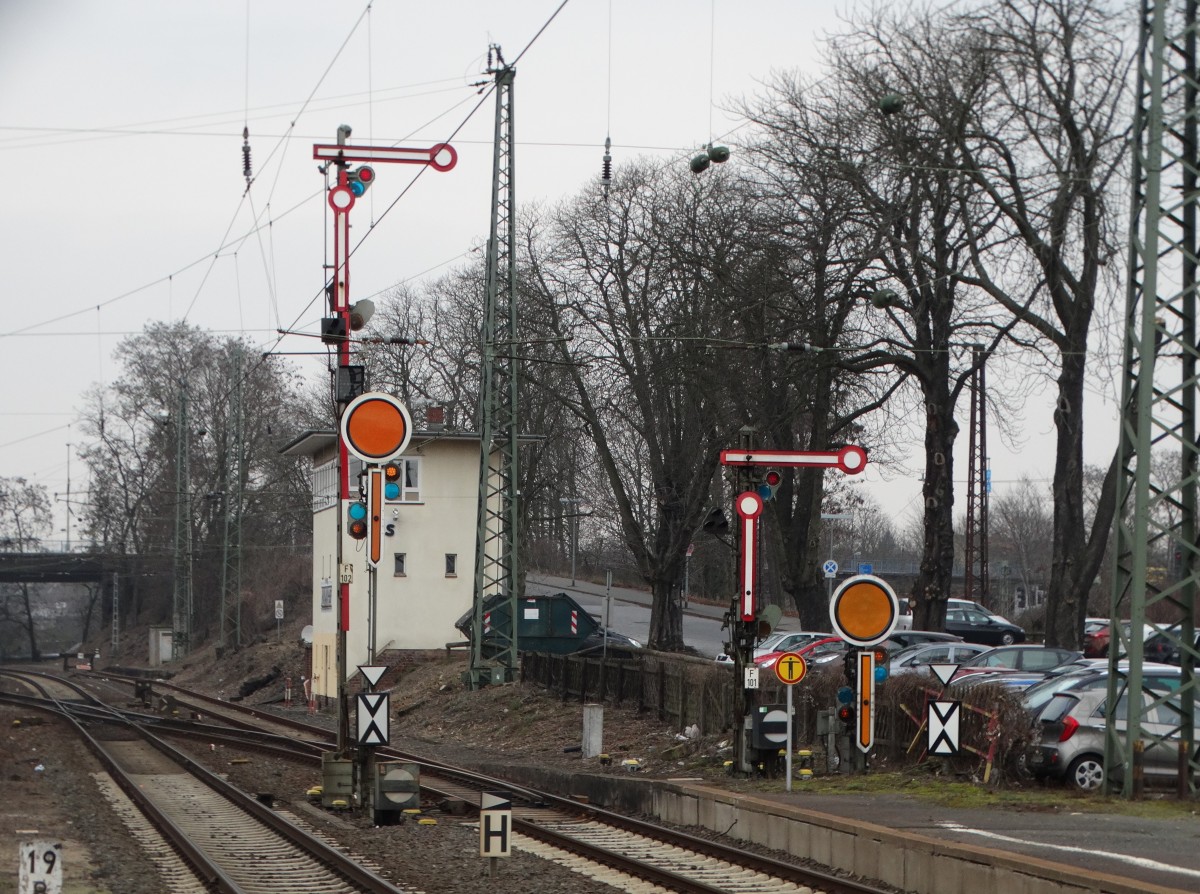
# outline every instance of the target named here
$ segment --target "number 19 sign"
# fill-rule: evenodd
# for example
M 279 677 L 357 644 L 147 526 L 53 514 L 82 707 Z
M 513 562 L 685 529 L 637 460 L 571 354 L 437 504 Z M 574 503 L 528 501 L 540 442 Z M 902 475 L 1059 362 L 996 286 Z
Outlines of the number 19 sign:
M 18 894 L 62 894 L 63 878 L 62 847 L 61 842 L 35 841 L 22 841 L 19 848 L 20 858 Z

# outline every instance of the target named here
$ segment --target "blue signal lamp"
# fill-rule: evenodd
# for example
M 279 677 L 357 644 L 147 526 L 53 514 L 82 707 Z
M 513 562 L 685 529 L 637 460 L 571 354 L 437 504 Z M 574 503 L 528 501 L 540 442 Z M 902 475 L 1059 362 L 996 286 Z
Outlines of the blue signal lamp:
M 365 520 L 367 513 L 367 508 L 365 504 L 361 502 L 352 502 L 349 506 L 347 511 L 349 518 L 356 521 Z
M 384 497 L 388 500 L 398 500 L 400 496 L 400 487 L 398 483 L 392 482 L 387 482 L 384 487 Z
M 367 165 L 362 165 L 357 168 L 347 171 L 347 184 L 352 193 L 356 197 L 361 197 L 367 190 L 374 181 L 375 175 L 374 169 Z
M 876 682 L 882 682 L 886 680 L 888 676 L 888 669 L 886 666 L 878 665 L 874 668 L 874 677 Z
M 837 701 L 841 704 L 849 704 L 854 698 L 854 691 L 848 686 L 842 686 L 837 691 Z
M 763 478 L 763 482 L 758 486 L 757 491 L 760 497 L 765 501 L 772 500 L 782 481 L 782 475 L 777 469 L 772 469 L 767 471 Z

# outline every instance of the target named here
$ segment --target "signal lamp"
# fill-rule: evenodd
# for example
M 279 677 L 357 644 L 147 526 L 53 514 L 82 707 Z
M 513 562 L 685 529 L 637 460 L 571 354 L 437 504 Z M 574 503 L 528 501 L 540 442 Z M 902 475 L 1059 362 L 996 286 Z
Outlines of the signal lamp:
M 388 500 L 397 500 L 400 496 L 400 466 L 394 463 L 384 464 L 383 470 L 384 476 L 384 497 Z
M 840 721 L 847 724 L 853 724 L 855 713 L 854 708 L 849 705 L 841 705 L 837 711 L 837 716 Z
M 375 175 L 374 169 L 367 165 L 363 165 L 355 169 L 347 170 L 347 184 L 352 193 L 355 197 L 361 197 L 367 190 L 374 181 Z
M 773 499 L 782 480 L 782 475 L 777 469 L 770 469 L 765 474 L 763 478 L 763 482 L 758 489 L 759 496 L 766 500 Z
M 347 531 L 352 538 L 358 540 L 365 539 L 368 533 L 367 514 L 367 506 L 361 502 L 352 502 L 348 505 L 347 512 L 348 520 Z

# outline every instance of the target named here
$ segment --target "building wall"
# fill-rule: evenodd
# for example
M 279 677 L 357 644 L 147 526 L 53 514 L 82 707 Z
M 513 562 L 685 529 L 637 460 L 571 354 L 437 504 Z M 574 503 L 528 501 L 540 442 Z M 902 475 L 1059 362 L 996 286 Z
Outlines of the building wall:
M 471 608 L 473 596 L 479 451 L 479 440 L 415 440 L 405 456 L 419 461 L 419 500 L 412 500 L 412 488 L 406 489 L 406 500 L 385 502 L 381 557 L 377 578 L 377 609 L 376 651 L 442 649 L 448 643 L 464 639 L 453 623 Z M 327 506 L 314 512 L 312 673 L 314 695 L 336 696 L 337 580 L 336 535 L 339 507 Z M 350 587 L 350 626 L 347 636 L 347 671 L 351 676 L 369 660 L 369 624 L 368 571 L 364 542 L 346 537 L 342 560 L 353 565 L 353 581 Z M 455 574 L 446 574 L 446 554 L 456 555 Z M 403 574 L 397 574 L 395 554 L 403 554 Z M 313 477 L 323 473 L 318 465 Z

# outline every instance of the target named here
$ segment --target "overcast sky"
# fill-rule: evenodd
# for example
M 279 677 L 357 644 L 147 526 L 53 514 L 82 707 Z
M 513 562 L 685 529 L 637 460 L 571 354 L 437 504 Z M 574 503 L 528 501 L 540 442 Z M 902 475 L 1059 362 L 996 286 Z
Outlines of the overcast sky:
M 7 287 L 0 333 L 0 475 L 31 478 L 59 495 L 85 487 L 83 463 L 70 457 L 84 436 L 73 423 L 86 389 L 119 373 L 111 353 L 123 337 L 139 332 L 148 320 L 180 320 L 219 332 L 243 333 L 258 347 L 274 346 L 278 327 L 317 332 L 327 239 L 322 178 L 311 155 L 314 142 L 333 142 L 339 124 L 351 124 L 355 143 L 428 147 L 453 133 L 460 164 L 448 173 L 425 172 L 414 185 L 415 166 L 377 166 L 378 182 L 352 213 L 353 242 L 375 227 L 352 261 L 352 299 L 380 293 L 398 282 L 444 272 L 480 245 L 488 230 L 494 105 L 490 98 L 470 119 L 490 42 L 500 43 L 509 62 L 534 41 L 518 64 L 515 91 L 517 206 L 569 197 L 599 173 L 605 135 L 611 134 L 616 162 L 644 154 L 685 161 L 713 137 L 736 148 L 741 120 L 728 110 L 777 70 L 817 70 L 818 41 L 853 4 L 814 0 L 570 0 L 550 23 L 561 0 L 449 2 L 262 0 L 3 0 L 0 4 L 0 152 L 9 185 L 0 212 L 0 251 Z M 1050 414 L 1031 409 L 1023 453 L 1013 456 L 994 439 L 993 474 L 998 482 L 1040 472 L 1048 479 L 1052 453 Z M 919 481 L 911 468 L 869 469 L 875 495 L 900 517 L 919 504 Z M 242 126 L 249 126 L 255 183 L 247 196 L 242 170 Z M 318 358 L 297 358 L 301 370 L 316 376 L 325 366 Z M 312 350 L 312 340 L 292 337 L 279 350 Z M 958 476 L 966 475 L 964 426 Z M 66 525 L 60 502 L 55 527 Z

